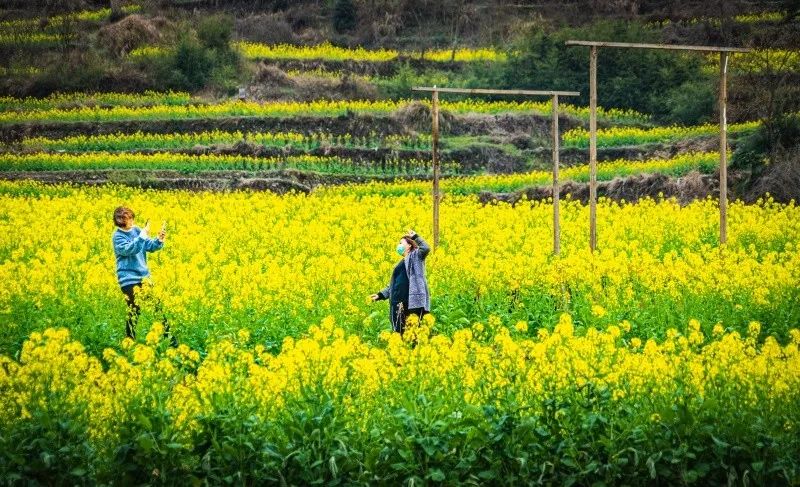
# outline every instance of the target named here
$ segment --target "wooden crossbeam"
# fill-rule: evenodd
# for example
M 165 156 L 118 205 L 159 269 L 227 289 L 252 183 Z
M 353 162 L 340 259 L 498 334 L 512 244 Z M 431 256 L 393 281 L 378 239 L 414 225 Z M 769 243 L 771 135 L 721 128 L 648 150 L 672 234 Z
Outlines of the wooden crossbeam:
M 596 41 L 567 40 L 564 44 L 575 46 L 605 47 L 620 48 L 633 48 L 656 49 L 694 51 L 711 52 L 751 52 L 753 49 L 737 47 L 707 46 L 681 45 L 665 44 L 635 43 L 612 42 Z
M 720 80 L 718 102 L 720 117 L 720 184 L 719 199 L 720 219 L 719 228 L 720 232 L 719 239 L 720 244 L 726 244 L 727 240 L 727 100 L 727 85 L 728 63 L 729 57 L 734 53 L 751 53 L 752 49 L 735 47 L 632 43 L 573 40 L 568 40 L 564 42 L 568 46 L 585 46 L 590 47 L 589 75 L 590 79 L 590 146 L 589 151 L 590 185 L 590 247 L 593 252 L 596 247 L 596 157 L 597 148 L 596 135 L 597 77 L 597 58 L 598 48 L 604 47 L 615 48 L 656 49 L 719 53 L 720 59 Z
M 536 96 L 579 96 L 580 92 L 562 91 L 534 90 L 513 90 L 491 89 L 487 89 L 451 88 L 425 87 L 413 87 L 412 91 L 436 92 L 443 93 L 479 94 L 515 95 Z
M 559 183 L 559 140 L 560 142 L 558 119 L 559 96 L 580 96 L 580 92 L 547 90 L 509 90 L 493 89 L 441 88 L 435 87 L 413 87 L 412 91 L 432 92 L 431 108 L 432 116 L 432 158 L 434 175 L 433 182 L 433 215 L 434 251 L 437 247 L 439 240 L 439 207 L 441 199 L 441 193 L 439 188 L 440 166 L 438 158 L 439 126 L 439 93 L 483 94 L 538 96 L 549 96 L 552 101 L 552 125 L 551 132 L 553 145 L 552 149 L 553 159 L 553 252 L 557 257 L 560 253 Z

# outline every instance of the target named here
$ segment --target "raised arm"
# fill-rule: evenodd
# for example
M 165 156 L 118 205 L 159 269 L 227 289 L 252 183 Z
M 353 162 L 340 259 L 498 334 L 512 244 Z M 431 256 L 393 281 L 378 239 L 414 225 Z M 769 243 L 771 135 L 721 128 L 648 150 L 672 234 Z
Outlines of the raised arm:
M 418 250 L 420 258 L 424 260 L 427 256 L 431 249 L 428 243 L 418 234 L 412 230 L 409 233 L 411 238 L 416 242 L 418 246 Z
M 148 240 L 139 236 L 131 240 L 126 238 L 123 234 L 115 233 L 112 240 L 115 253 L 124 256 L 130 256 L 138 253 L 142 251 L 148 243 Z
M 151 238 L 146 240 L 145 250 L 148 252 L 154 252 L 163 248 L 164 242 L 156 238 Z

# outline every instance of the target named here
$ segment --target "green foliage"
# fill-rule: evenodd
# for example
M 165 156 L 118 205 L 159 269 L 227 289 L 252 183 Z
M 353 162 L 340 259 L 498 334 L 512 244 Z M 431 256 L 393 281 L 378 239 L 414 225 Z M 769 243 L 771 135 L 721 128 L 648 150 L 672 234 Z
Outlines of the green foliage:
M 765 121 L 757 130 L 740 140 L 732 157 L 731 166 L 737 169 L 749 170 L 755 175 L 760 173 L 770 161 L 773 154 L 792 149 L 800 146 L 800 115 L 794 114 L 784 114 L 774 120 Z
M 371 81 L 379 87 L 382 96 L 393 99 L 401 99 L 416 98 L 427 99 L 430 95 L 423 92 L 414 92 L 410 89 L 414 86 L 430 86 L 476 88 L 490 86 L 495 86 L 499 83 L 497 77 L 498 70 L 495 62 L 478 62 L 470 63 L 458 71 L 452 71 L 436 69 L 417 70 L 406 61 L 398 67 L 394 75 L 386 78 L 376 78 Z M 447 100 L 454 100 L 470 98 L 466 95 L 447 94 Z M 485 99 L 508 100 L 508 97 L 489 97 Z
M 13 428 L 5 429 L 0 435 L 0 476 L 8 486 L 25 479 L 28 484 L 53 484 L 55 479 L 60 479 L 57 483 L 73 485 L 85 484 L 87 478 L 91 475 L 89 461 L 93 453 L 91 448 L 85 420 L 85 405 L 66 402 L 63 393 L 54 393 L 30 410 L 30 417 L 20 422 Z
M 701 78 L 688 80 L 678 87 L 668 90 L 664 96 L 662 109 L 654 113 L 658 118 L 667 123 L 688 126 L 710 122 L 714 115 L 716 97 L 713 80 L 703 77 Z
M 702 58 L 668 51 L 600 48 L 598 52 L 598 103 L 605 107 L 626 108 L 653 114 L 669 121 L 684 120 L 697 123 L 700 117 L 699 110 L 706 107 L 709 99 L 707 91 L 700 88 Z M 508 60 L 503 68 L 501 83 L 504 87 L 521 87 L 535 89 L 556 89 L 580 91 L 580 104 L 589 104 L 589 48 L 565 46 L 565 41 L 571 39 L 593 39 L 626 42 L 659 42 L 656 32 L 640 24 L 614 21 L 603 21 L 581 28 L 565 28 L 551 32 L 538 28 L 523 36 L 509 52 Z M 690 110 L 679 91 L 666 96 L 663 95 L 676 87 L 704 97 L 696 110 Z M 696 82 L 696 86 L 685 83 Z
M 105 61 L 95 50 L 87 49 L 86 50 L 69 52 L 63 59 L 57 62 L 52 62 L 33 78 L 27 90 L 28 94 L 34 96 L 45 96 L 57 92 L 71 92 L 85 90 L 98 90 L 102 89 L 103 80 L 108 68 Z
M 196 30 L 185 29 L 174 48 L 167 50 L 164 55 L 156 56 L 145 61 L 145 69 L 153 73 L 155 84 L 162 88 L 192 91 L 207 87 L 229 94 L 235 92 L 243 66 L 239 52 L 230 47 L 233 25 L 231 17 L 224 15 L 215 15 L 201 19 Z
M 349 31 L 355 27 L 357 22 L 356 13 L 356 8 L 352 1 L 353 0 L 336 0 L 334 6 L 332 18 L 333 27 L 336 32 L 341 33 Z
M 413 68 L 406 62 L 399 66 L 395 75 L 389 78 L 380 79 L 375 81 L 379 87 L 383 95 L 389 98 L 408 98 L 412 92 L 411 89 L 417 82 L 419 76 Z
M 202 46 L 193 40 L 185 38 L 178 43 L 173 56 L 173 65 L 177 73 L 182 77 L 183 83 L 190 90 L 198 89 L 204 85 L 214 64 L 211 56 Z
M 197 27 L 197 36 L 202 46 L 209 49 L 213 49 L 219 51 L 225 51 L 230 49 L 230 45 L 234 25 L 233 20 L 229 15 L 213 15 L 211 16 L 205 16 L 201 18 Z

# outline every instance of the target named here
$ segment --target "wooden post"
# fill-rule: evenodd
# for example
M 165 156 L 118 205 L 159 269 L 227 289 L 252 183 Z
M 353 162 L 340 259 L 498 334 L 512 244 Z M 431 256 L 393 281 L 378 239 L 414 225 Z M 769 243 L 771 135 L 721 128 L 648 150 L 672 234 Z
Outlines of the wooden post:
M 589 193 L 590 205 L 590 248 L 593 253 L 596 248 L 597 235 L 596 232 L 596 203 L 597 153 L 597 46 L 591 46 L 590 57 L 590 152 L 589 156 L 590 172 Z
M 727 117 L 726 113 L 727 101 L 727 65 L 730 54 L 737 52 L 752 52 L 750 48 L 685 45 L 638 43 L 630 43 L 595 41 L 567 40 L 565 44 L 571 46 L 587 46 L 591 47 L 590 60 L 590 206 L 590 247 L 594 250 L 596 245 L 596 113 L 597 89 L 596 85 L 597 47 L 648 49 L 673 50 L 704 52 L 720 52 L 720 85 L 718 102 L 720 115 L 720 199 L 719 203 L 720 215 L 720 245 L 727 243 Z
M 558 211 L 558 157 L 559 147 L 558 112 L 558 96 L 580 96 L 580 92 L 543 90 L 504 90 L 473 88 L 440 88 L 434 87 L 412 87 L 412 91 L 428 91 L 432 93 L 432 102 L 431 106 L 432 118 L 432 142 L 431 146 L 433 167 L 433 249 L 437 248 L 439 241 L 439 223 L 440 204 L 442 196 L 440 189 L 440 162 L 438 156 L 439 134 L 439 108 L 438 99 L 439 93 L 486 94 L 537 96 L 544 96 L 553 97 L 554 137 L 554 164 L 555 203 L 554 214 L 555 221 L 554 250 L 557 255 L 559 250 L 560 229 Z
M 556 257 L 560 254 L 560 227 L 559 204 L 560 191 L 559 184 L 559 137 L 558 106 L 558 94 L 552 96 L 552 132 L 553 154 L 553 223 L 554 227 L 553 240 L 553 252 Z
M 727 243 L 727 134 L 727 117 L 726 113 L 727 99 L 727 76 L 728 52 L 722 51 L 720 54 L 720 77 L 719 100 L 720 126 L 720 160 L 719 175 L 720 179 L 719 184 L 720 236 L 720 245 Z
M 433 174 L 433 246 L 434 250 L 438 247 L 439 239 L 439 209 L 441 196 L 439 184 L 440 172 L 438 153 L 439 123 L 438 91 L 434 90 L 432 94 L 432 152 Z

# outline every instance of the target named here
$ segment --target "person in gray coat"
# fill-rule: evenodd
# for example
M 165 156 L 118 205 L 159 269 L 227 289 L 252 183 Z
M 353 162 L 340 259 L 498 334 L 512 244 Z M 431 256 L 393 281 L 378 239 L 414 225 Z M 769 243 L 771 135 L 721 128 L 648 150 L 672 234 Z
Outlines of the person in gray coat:
M 429 244 L 413 230 L 409 230 L 400 240 L 396 248 L 397 253 L 404 257 L 394 268 L 388 286 L 376 294 L 371 295 L 372 301 L 386 300 L 390 302 L 389 312 L 391 325 L 394 332 L 404 333 L 406 320 L 409 315 L 414 314 L 421 319 L 424 314 L 430 311 L 430 295 L 425 270 L 425 260 L 430 251 Z

